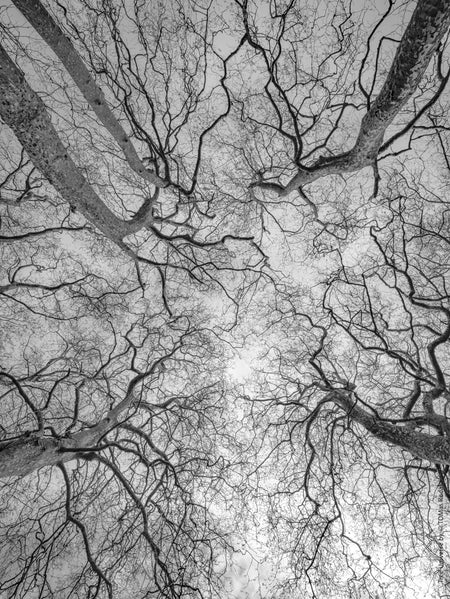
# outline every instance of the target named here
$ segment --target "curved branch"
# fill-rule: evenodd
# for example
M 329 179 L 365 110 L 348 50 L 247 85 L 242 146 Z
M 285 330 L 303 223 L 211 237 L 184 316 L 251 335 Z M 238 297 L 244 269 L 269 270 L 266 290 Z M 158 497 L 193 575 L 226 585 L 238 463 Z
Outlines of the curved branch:
M 350 151 L 331 157 L 321 157 L 310 167 L 300 166 L 298 172 L 284 187 L 271 183 L 257 182 L 256 186 L 263 188 L 267 187 L 281 196 L 285 196 L 297 189 L 327 175 L 353 172 L 374 164 L 387 129 L 402 108 L 414 93 L 429 64 L 430 60 L 450 25 L 450 3 L 446 0 L 419 0 L 403 36 L 384 84 L 378 96 L 368 112 L 363 118 L 355 145 Z
M 38 0 L 13 0 L 14 5 L 18 8 L 38 33 L 50 47 L 61 61 L 82 94 L 98 118 L 120 147 L 130 168 L 142 178 L 158 187 L 166 187 L 168 183 L 151 171 L 147 170 L 138 155 L 129 137 L 110 109 L 102 91 L 94 80 L 70 41 L 63 33 L 55 21 Z
M 414 456 L 434 463 L 450 465 L 450 439 L 446 437 L 424 433 L 412 430 L 406 426 L 391 423 L 374 414 L 371 414 L 358 405 L 351 392 L 342 390 L 333 390 L 326 396 L 326 400 L 332 400 L 343 409 L 351 420 L 361 425 L 375 437 L 383 441 L 397 446 L 407 451 Z
M 87 459 L 101 439 L 118 425 L 121 416 L 138 402 L 135 391 L 137 386 L 148 377 L 157 372 L 161 364 L 172 356 L 179 348 L 178 344 L 168 353 L 155 361 L 146 371 L 139 374 L 129 382 L 124 398 L 93 426 L 63 437 L 52 436 L 42 437 L 42 422 L 40 422 L 40 433 L 23 435 L 16 439 L 0 443 L 0 478 L 13 476 L 24 477 L 40 468 L 66 462 L 82 457 L 81 449 L 89 452 L 85 454 Z M 25 394 L 20 393 L 32 410 L 34 408 Z M 35 416 L 40 418 L 40 412 L 34 409 Z M 9 375 L 2 373 L 11 380 L 16 381 Z
M 112 241 L 123 249 L 122 239 L 126 236 L 135 233 L 149 224 L 153 202 L 145 202 L 134 218 L 128 221 L 122 220 L 113 213 L 100 198 L 85 178 L 80 170 L 70 157 L 56 130 L 53 125 L 44 103 L 26 82 L 24 75 L 7 54 L 4 48 L 0 45 L 0 116 L 12 130 L 34 164 L 66 201 L 78 209 L 81 214 Z

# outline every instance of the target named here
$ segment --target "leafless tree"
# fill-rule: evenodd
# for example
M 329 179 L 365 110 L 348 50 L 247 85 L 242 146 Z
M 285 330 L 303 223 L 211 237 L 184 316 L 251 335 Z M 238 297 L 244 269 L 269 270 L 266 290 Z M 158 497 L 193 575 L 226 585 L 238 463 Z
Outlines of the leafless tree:
M 91 0 L 67 3 L 13 0 L 0 8 L 0 116 L 4 124 L 0 189 L 2 270 L 0 290 L 4 336 L 0 376 L 2 407 L 0 467 L 3 512 L 0 590 L 10 597 L 202 597 L 227 594 L 227 561 L 237 539 L 253 551 L 255 542 L 276 547 L 269 561 L 277 575 L 263 595 L 403 596 L 416 574 L 435 566 L 440 596 L 448 592 L 443 518 L 450 492 L 447 473 L 450 462 L 446 349 L 450 335 L 448 296 L 447 109 L 449 3 L 443 0 L 387 1 L 384 6 L 344 3 L 179 1 L 161 3 Z M 252 380 L 231 388 L 227 361 L 239 347 L 251 356 Z
M 255 461 L 249 472 L 248 492 L 254 502 L 269 506 L 268 536 L 279 546 L 280 563 L 291 565 L 279 580 L 284 593 L 339 594 L 350 597 L 401 596 L 414 589 L 414 578 L 431 597 L 447 597 L 450 582 L 447 519 L 450 497 L 449 479 L 448 344 L 450 333 L 448 306 L 448 208 L 443 188 L 438 196 L 429 182 L 397 173 L 382 190 L 377 220 L 352 243 L 333 252 L 334 272 L 311 290 L 286 288 L 271 300 L 271 316 L 260 327 L 259 338 L 266 340 L 259 352 L 259 372 L 244 396 L 248 404 L 249 427 L 255 431 L 251 444 Z

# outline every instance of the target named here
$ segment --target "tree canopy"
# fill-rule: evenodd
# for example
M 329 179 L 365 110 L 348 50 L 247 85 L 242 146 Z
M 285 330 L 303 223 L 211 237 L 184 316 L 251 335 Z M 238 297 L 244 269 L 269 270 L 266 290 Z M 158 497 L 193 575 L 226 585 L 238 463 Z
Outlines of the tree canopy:
M 450 3 L 444 0 L 345 2 L 341 0 L 170 0 L 161 3 L 132 0 L 10 0 L 0 6 L 0 307 L 2 326 L 0 365 L 0 596 L 11 598 L 271 598 L 441 598 L 450 596 L 450 454 L 449 151 Z

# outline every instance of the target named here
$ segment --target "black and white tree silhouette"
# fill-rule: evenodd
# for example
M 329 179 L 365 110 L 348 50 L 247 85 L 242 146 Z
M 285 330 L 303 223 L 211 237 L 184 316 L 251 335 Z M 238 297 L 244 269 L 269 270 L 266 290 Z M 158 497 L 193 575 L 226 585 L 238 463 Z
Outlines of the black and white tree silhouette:
M 448 283 L 448 106 L 450 4 L 444 1 L 328 2 L 173 1 L 156 3 L 92 0 L 69 2 L 14 0 L 0 7 L 0 117 L 2 121 L 0 206 L 2 355 L 0 359 L 1 425 L 0 447 L 2 567 L 0 590 L 8 597 L 297 597 L 409 597 L 413 593 L 442 598 L 450 593 L 445 519 L 449 499 L 450 433 L 447 347 L 450 334 Z

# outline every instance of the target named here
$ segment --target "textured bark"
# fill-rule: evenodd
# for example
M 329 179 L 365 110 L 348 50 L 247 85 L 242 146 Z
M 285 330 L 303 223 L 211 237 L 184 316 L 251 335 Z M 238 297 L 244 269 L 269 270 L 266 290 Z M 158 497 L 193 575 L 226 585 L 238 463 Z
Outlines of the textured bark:
M 33 27 L 50 47 L 61 61 L 80 91 L 95 113 L 99 120 L 116 141 L 133 171 L 149 182 L 159 187 L 166 187 L 166 182 L 154 173 L 146 169 L 138 155 L 129 137 L 110 109 L 100 88 L 96 83 L 69 39 L 64 34 L 51 16 L 38 0 L 13 0 L 14 5 L 20 10 Z
M 135 218 L 125 221 L 117 217 L 104 203 L 86 180 L 80 170 L 69 156 L 53 125 L 43 102 L 27 83 L 22 72 L 9 57 L 5 50 L 0 45 L 0 116 L 13 131 L 34 164 L 68 203 L 78 209 L 83 216 L 110 239 L 119 245 L 125 236 L 136 232 L 148 224 L 147 209 L 140 208 Z M 150 198 L 145 207 L 151 208 Z
M 351 420 L 361 425 L 375 437 L 383 441 L 400 447 L 415 456 L 433 463 L 450 465 L 450 441 L 449 437 L 428 434 L 413 430 L 404 425 L 397 425 L 386 421 L 367 411 L 356 403 L 349 391 L 332 391 L 327 398 L 343 408 Z
M 69 436 L 59 438 L 35 434 L 25 435 L 11 442 L 5 441 L 0 444 L 0 478 L 16 476 L 22 478 L 41 468 L 67 462 L 81 456 L 80 450 L 91 449 L 95 452 L 95 447 L 104 435 L 117 426 L 121 415 L 127 411 L 133 404 L 135 400 L 133 390 L 136 384 L 142 377 L 138 377 L 129 387 L 129 390 L 124 399 L 114 408 L 107 413 L 105 417 L 94 426 L 80 431 Z M 86 458 L 89 452 L 85 451 Z
M 354 147 L 349 151 L 333 157 L 321 158 L 310 167 L 302 167 L 286 186 L 274 184 L 258 184 L 262 187 L 270 188 L 283 196 L 318 179 L 331 174 L 341 174 L 355 171 L 374 164 L 386 130 L 398 113 L 415 91 L 428 66 L 432 56 L 438 47 L 450 24 L 450 0 L 419 0 L 399 45 L 392 65 L 381 91 L 362 121 L 359 133 Z
M 43 437 L 35 435 L 25 436 L 8 443 L 4 442 L 0 447 L 0 478 L 11 477 L 16 476 L 22 478 L 26 476 L 34 471 L 46 466 L 50 466 L 69 461 L 76 457 L 76 440 L 69 438 L 58 439 L 51 437 Z M 75 452 L 62 452 L 61 449 L 69 449 L 73 447 Z

